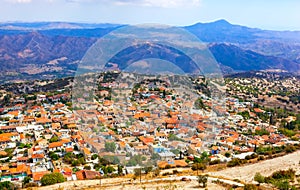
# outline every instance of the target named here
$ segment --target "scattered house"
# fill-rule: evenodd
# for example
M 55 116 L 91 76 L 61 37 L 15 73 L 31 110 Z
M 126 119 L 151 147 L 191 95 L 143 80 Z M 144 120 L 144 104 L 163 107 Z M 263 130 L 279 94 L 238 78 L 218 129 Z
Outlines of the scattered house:
M 92 179 L 96 179 L 101 177 L 100 172 L 88 170 L 80 170 L 82 171 L 77 171 L 76 174 L 77 179 L 79 180 Z
M 45 155 L 41 153 L 42 154 L 33 154 L 32 157 L 33 163 L 34 163 L 41 162 L 39 163 L 44 162 L 45 156 Z
M 48 150 L 54 152 L 52 151 L 61 150 L 63 147 L 63 143 L 64 142 L 61 141 L 57 142 L 49 143 L 48 148 Z

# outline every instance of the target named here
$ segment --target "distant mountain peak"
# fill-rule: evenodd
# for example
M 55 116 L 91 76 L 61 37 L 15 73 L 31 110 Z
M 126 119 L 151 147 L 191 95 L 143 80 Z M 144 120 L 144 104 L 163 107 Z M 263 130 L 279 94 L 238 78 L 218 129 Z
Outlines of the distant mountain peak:
M 222 25 L 232 25 L 232 24 L 228 22 L 228 21 L 224 19 L 219 19 L 221 20 L 217 20 L 211 23 Z

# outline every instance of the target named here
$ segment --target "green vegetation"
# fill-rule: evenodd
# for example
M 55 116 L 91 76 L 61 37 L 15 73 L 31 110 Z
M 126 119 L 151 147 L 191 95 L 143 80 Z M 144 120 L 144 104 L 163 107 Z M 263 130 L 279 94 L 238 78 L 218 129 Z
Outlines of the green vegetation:
M 174 134 L 170 134 L 168 140 L 171 141 L 180 141 L 184 142 L 184 140 L 178 137 Z
M 142 160 L 143 162 L 142 157 L 142 155 L 134 155 L 134 156 L 130 158 L 131 159 L 127 162 L 126 166 L 131 166 L 142 165 Z
M 204 171 L 207 167 L 206 164 L 202 163 L 195 163 L 197 164 L 193 164 L 191 169 L 194 171 L 199 170 L 201 170 L 203 173 Z
M 8 181 L 4 181 L 6 182 L 0 182 L 0 189 L 3 190 L 16 190 L 19 188 L 17 186 L 12 183 Z
M 48 174 L 44 175 L 41 179 L 41 182 L 42 186 L 52 185 L 57 183 L 61 183 L 65 181 L 65 180 L 64 176 L 60 173 L 50 173 L 52 174 Z
M 84 165 L 85 163 L 84 155 L 82 154 L 78 154 L 76 155 L 70 152 L 69 152 L 65 154 L 63 158 L 63 161 L 68 164 L 72 164 L 70 165 L 75 166 Z M 49 154 L 50 156 L 50 153 Z
M 199 186 L 202 182 L 202 187 L 205 187 L 203 188 L 207 187 L 208 175 L 198 175 L 198 180 Z
M 245 190 L 258 190 L 258 187 L 253 184 L 245 184 L 244 189 Z
M 116 148 L 116 146 L 115 142 L 105 142 L 105 150 L 109 152 L 115 152 Z
M 51 143 L 60 141 L 59 140 L 59 138 L 57 136 L 53 136 L 49 141 Z
M 245 120 L 246 118 L 246 120 L 250 118 L 250 115 L 248 111 L 242 111 L 244 112 L 239 112 L 238 115 L 241 115 Z
M 281 170 L 274 172 L 271 176 L 267 177 L 262 176 L 260 173 L 256 173 L 254 180 L 258 182 L 259 183 L 268 183 L 273 185 L 278 188 L 278 189 L 283 190 L 295 189 L 295 187 L 289 184 L 290 181 L 294 181 L 295 176 L 295 172 L 293 169 L 289 169 L 287 170 Z
M 229 167 L 232 167 L 239 166 L 246 163 L 248 161 L 237 158 L 233 158 L 232 160 L 227 163 L 228 168 Z

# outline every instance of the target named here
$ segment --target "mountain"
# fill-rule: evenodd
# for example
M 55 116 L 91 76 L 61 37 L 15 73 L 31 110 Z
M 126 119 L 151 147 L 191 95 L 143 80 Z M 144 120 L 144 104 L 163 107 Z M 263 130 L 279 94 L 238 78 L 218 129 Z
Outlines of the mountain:
M 122 26 L 118 24 L 95 24 L 75 23 L 53 22 L 40 22 L 38 23 L 0 23 L 0 82 L 21 79 L 33 79 L 61 77 L 74 75 L 78 63 L 86 52 L 97 39 Z M 225 73 L 231 72 L 257 70 L 272 69 L 280 69 L 299 73 L 300 55 L 300 31 L 276 31 L 264 30 L 232 24 L 224 20 L 220 20 L 209 23 L 198 23 L 184 28 L 205 42 Z M 153 51 L 151 55 L 160 55 L 160 59 L 174 60 L 177 54 L 176 51 L 168 55 L 159 54 L 159 51 L 166 51 L 164 47 L 155 48 L 155 43 L 152 47 L 140 46 L 131 48 L 129 53 L 121 53 L 113 59 L 120 62 L 136 60 L 146 57 L 139 53 L 132 53 L 136 50 L 146 53 L 149 48 Z M 183 70 L 190 70 L 189 65 L 182 60 Z
M 251 28 L 243 26 L 232 24 L 224 20 L 219 20 L 214 22 L 208 23 L 199 23 L 189 26 L 183 27 L 186 29 L 197 37 L 204 42 L 211 43 L 230 43 L 247 50 L 251 50 L 262 54 L 279 57 L 291 60 L 300 63 L 300 31 L 280 31 L 264 30 L 255 28 Z
M 243 71 L 258 70 L 279 69 L 288 71 L 292 72 L 300 70 L 300 64 L 283 58 L 272 56 L 268 56 L 249 50 L 245 50 L 236 46 L 230 44 L 226 44 L 222 43 L 223 44 L 210 44 L 209 48 L 211 52 L 214 56 L 217 62 L 224 66 L 229 67 L 236 71 Z

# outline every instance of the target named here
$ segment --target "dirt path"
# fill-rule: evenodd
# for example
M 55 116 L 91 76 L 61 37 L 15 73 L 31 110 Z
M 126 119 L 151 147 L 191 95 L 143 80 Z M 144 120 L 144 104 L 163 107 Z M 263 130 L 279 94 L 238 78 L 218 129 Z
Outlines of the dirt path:
M 228 168 L 224 170 L 216 172 L 210 172 L 209 174 L 213 176 L 220 176 L 225 178 L 234 179 L 238 179 L 245 182 L 252 182 L 254 176 L 256 172 L 260 172 L 261 174 L 266 176 L 271 175 L 274 171 L 281 170 L 286 170 L 290 168 L 296 170 L 296 174 L 300 174 L 300 163 L 299 165 L 300 157 L 300 151 L 298 151 L 284 156 L 275 158 L 270 160 L 266 160 L 258 163 L 242 166 L 238 167 Z

